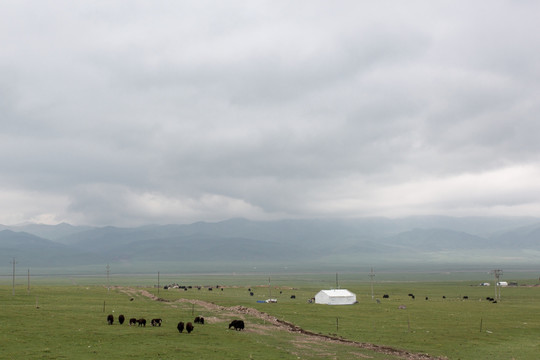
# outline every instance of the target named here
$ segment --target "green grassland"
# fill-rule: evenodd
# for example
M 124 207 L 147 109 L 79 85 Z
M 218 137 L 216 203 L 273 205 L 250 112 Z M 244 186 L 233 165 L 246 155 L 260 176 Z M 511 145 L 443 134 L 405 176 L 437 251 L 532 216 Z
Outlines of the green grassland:
M 373 299 L 370 281 L 359 281 L 353 276 L 340 276 L 339 286 L 356 292 L 358 303 L 350 306 L 331 306 L 311 304 L 307 301 L 321 289 L 335 287 L 335 276 L 326 274 L 304 275 L 230 275 L 161 275 L 158 289 L 156 276 L 112 276 L 108 281 L 102 277 L 76 277 L 32 278 L 30 289 L 21 278 L 17 279 L 14 296 L 9 278 L 0 279 L 0 359 L 126 359 L 130 358 L 175 359 L 183 358 L 200 359 L 394 359 L 404 358 L 349 345 L 310 339 L 304 335 L 281 330 L 260 318 L 246 314 L 236 314 L 229 308 L 241 306 L 258 310 L 317 334 L 329 335 L 363 343 L 371 343 L 417 353 L 426 353 L 451 359 L 536 359 L 540 353 L 540 287 L 536 287 L 537 280 L 519 279 L 520 286 L 502 288 L 502 301 L 494 304 L 484 299 L 495 294 L 495 288 L 477 286 L 481 280 L 467 280 L 424 275 L 405 278 L 400 275 L 377 275 L 378 279 L 373 285 Z M 106 325 L 106 316 L 113 313 L 116 319 L 121 312 L 128 318 L 163 318 L 163 327 L 135 327 L 116 322 L 112 326 Z M 198 314 L 208 319 L 205 325 L 196 324 L 193 334 L 177 333 L 176 323 L 192 321 Z M 234 318 L 244 318 L 247 329 L 241 333 L 228 329 L 228 323 Z M 195 287 L 186 291 L 175 289 L 164 290 L 161 285 L 175 283 Z M 212 309 L 203 306 L 195 300 L 225 307 Z M 257 303 L 270 297 L 279 299 L 275 304 Z M 165 300 L 155 301 L 141 290 Z M 415 293 L 415 299 L 409 298 L 408 293 Z M 383 299 L 382 294 L 389 294 L 389 299 Z M 248 288 L 255 294 L 251 297 Z

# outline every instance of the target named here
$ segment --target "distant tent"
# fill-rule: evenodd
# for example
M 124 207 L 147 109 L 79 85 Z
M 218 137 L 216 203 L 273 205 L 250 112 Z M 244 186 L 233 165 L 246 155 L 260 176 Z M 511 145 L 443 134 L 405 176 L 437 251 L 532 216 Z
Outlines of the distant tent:
M 315 296 L 315 303 L 319 304 L 336 305 L 348 305 L 356 303 L 356 295 L 353 293 L 345 289 L 334 289 L 330 290 L 322 290 L 318 292 Z

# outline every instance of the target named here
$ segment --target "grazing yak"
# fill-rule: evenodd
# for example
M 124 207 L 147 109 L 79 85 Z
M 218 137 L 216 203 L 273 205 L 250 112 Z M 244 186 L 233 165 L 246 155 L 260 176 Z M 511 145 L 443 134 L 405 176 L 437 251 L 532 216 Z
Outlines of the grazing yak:
M 184 329 L 184 323 L 180 321 L 177 325 L 177 328 L 180 333 L 182 333 Z
M 137 320 L 138 326 L 141 326 L 145 327 L 146 325 L 146 319 L 142 318 Z
M 389 297 L 389 295 L 388 294 L 384 294 L 383 297 L 384 299 L 388 299 Z
M 296 296 L 295 295 L 291 295 L 290 298 L 291 299 L 296 299 Z
M 189 321 L 186 325 L 186 330 L 189 334 L 190 333 L 193 331 L 194 327 L 192 323 L 190 322 Z
M 125 320 L 125 316 L 121 314 L 122 315 L 119 315 L 118 319 L 120 324 L 122 325 L 123 324 Z
M 151 320 L 151 325 L 154 326 L 161 326 L 162 322 L 162 319 L 158 318 L 154 319 Z
M 240 331 L 244 329 L 245 325 L 243 320 L 233 320 L 229 325 L 229 330 L 232 326 L 236 331 Z
M 111 314 L 107 316 L 107 321 L 108 325 L 112 325 L 114 321 L 114 316 Z
M 129 320 L 129 324 L 130 326 L 138 324 L 137 323 L 137 319 L 135 318 L 130 318 Z
M 203 324 L 204 324 L 204 317 L 200 316 L 198 316 L 194 319 L 194 323 Z

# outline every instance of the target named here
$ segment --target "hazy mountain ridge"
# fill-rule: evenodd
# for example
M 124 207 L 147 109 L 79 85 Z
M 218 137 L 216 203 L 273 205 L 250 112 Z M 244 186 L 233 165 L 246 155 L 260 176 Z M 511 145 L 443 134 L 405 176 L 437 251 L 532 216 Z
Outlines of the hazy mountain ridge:
M 440 258 L 450 261 L 454 258 L 460 261 L 490 254 L 495 257 L 507 257 L 511 254 L 516 254 L 516 258 L 527 256 L 527 250 L 540 251 L 540 218 L 462 218 L 440 217 L 410 217 L 401 219 L 373 218 L 345 219 L 260 221 L 236 219 L 213 223 L 200 222 L 186 225 L 148 225 L 134 228 L 73 226 L 68 224 L 50 225 L 29 224 L 10 227 L 0 225 L 0 250 L 7 258 L 16 257 L 35 266 L 47 266 L 60 261 L 66 265 L 97 264 L 119 261 L 146 261 L 157 262 L 161 261 L 234 262 L 238 261 L 295 263 L 308 262 L 315 264 L 327 262 L 334 258 L 355 260 L 379 258 L 394 261 L 411 261 L 429 258 L 435 261 Z

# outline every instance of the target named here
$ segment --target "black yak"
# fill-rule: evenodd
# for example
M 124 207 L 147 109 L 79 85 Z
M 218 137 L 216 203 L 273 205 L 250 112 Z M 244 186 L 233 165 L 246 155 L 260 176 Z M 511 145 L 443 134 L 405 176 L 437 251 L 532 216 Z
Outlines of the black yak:
M 114 316 L 111 314 L 107 316 L 107 321 L 108 325 L 112 325 L 114 321 Z
M 177 325 L 177 328 L 180 333 L 182 333 L 184 329 L 184 324 L 183 322 L 179 322 Z
M 204 324 L 204 317 L 200 316 L 198 316 L 194 319 L 194 323 L 203 324 Z
M 146 325 L 146 320 L 143 318 L 137 320 L 138 326 L 142 326 L 145 327 Z
M 389 297 L 389 295 L 388 294 L 384 294 L 383 297 L 383 298 L 388 299 Z
M 245 325 L 243 320 L 233 320 L 229 325 L 229 330 L 232 326 L 236 331 L 240 331 L 244 329 Z
M 132 325 L 136 325 L 137 323 L 137 319 L 135 318 L 130 318 L 129 323 L 130 327 Z
M 290 298 L 292 299 L 296 299 L 296 296 L 295 295 L 291 295 Z
M 118 319 L 120 324 L 122 325 L 124 323 L 125 319 L 124 315 L 120 314 L 122 315 L 119 315 Z
M 191 322 L 188 322 L 186 325 L 186 330 L 189 334 L 190 333 L 193 331 L 194 327 Z
M 154 326 L 161 326 L 162 322 L 162 319 L 158 318 L 154 319 L 151 320 L 151 325 Z

